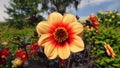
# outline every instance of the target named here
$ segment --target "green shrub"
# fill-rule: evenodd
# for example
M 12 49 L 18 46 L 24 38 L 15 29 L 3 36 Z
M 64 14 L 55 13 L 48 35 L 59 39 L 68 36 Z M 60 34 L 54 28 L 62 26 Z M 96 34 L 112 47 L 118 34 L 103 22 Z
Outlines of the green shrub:
M 86 42 L 85 42 L 87 47 L 90 46 L 92 47 L 90 51 L 91 51 L 90 55 L 92 60 L 94 60 L 96 62 L 95 65 L 100 68 L 119 68 L 120 66 L 119 61 L 120 63 L 120 45 L 119 47 L 120 41 L 120 34 L 116 31 L 118 30 L 113 28 L 115 27 L 111 27 L 107 28 L 106 26 L 102 25 L 101 25 L 99 29 L 99 32 L 97 33 L 93 30 L 94 31 L 90 31 L 86 30 L 85 35 Z M 113 49 L 116 55 L 115 58 L 113 58 L 110 56 L 108 56 L 104 47 L 104 42 L 107 42 L 109 45 L 110 43 L 110 45 Z
M 107 11 L 105 12 L 99 11 L 97 15 L 99 19 L 99 20 L 101 23 L 102 24 L 103 24 L 107 27 L 111 26 L 114 27 L 115 26 L 116 27 L 120 26 L 120 13 L 116 10 L 112 11 Z

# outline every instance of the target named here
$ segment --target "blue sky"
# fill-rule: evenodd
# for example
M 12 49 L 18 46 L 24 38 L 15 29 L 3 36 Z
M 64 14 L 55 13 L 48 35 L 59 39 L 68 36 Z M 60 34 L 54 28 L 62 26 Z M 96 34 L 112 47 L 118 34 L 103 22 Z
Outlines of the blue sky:
M 67 11 L 71 13 L 72 13 L 81 17 L 85 17 L 89 15 L 91 14 L 89 13 L 95 13 L 95 15 L 98 11 L 102 10 L 100 11 L 113 10 L 118 10 L 120 13 L 120 0 L 82 0 L 81 4 L 78 6 L 78 10 L 76 12 L 75 9 L 72 8 Z
M 72 14 L 80 16 L 82 19 L 82 17 L 86 17 L 91 13 L 95 13 L 96 14 L 99 10 L 103 11 L 110 10 L 115 10 L 115 9 L 119 11 L 120 13 L 120 0 L 82 0 L 81 3 L 80 5 L 79 3 L 78 9 L 76 12 L 74 8 L 72 8 L 72 7 L 67 9 L 67 13 L 72 13 Z M 5 10 L 4 5 L 8 6 L 10 4 L 8 2 L 11 0 L 0 0 L 0 21 L 4 21 L 4 18 L 8 18 L 9 16 L 4 12 L 6 9 Z M 47 17 L 46 13 L 45 15 L 44 13 L 44 17 Z

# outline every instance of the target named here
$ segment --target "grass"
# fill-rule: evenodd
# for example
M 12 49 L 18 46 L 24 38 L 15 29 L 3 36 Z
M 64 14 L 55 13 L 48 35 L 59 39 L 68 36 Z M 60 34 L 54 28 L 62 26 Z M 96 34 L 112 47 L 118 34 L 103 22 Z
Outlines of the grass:
M 36 28 L 32 27 L 27 28 L 29 27 L 24 27 L 24 28 L 20 30 L 12 27 L 10 28 L 6 25 L 1 25 L 0 23 L 0 33 L 3 37 L 2 36 L 1 41 L 8 41 L 15 36 L 25 37 L 30 36 L 34 35 L 33 34 L 33 32 L 35 29 Z

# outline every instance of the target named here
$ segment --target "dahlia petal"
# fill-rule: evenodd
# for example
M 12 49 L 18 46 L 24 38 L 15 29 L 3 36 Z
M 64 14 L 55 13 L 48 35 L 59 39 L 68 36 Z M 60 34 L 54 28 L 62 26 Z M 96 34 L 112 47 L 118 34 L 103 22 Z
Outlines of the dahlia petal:
M 106 51 L 109 57 L 111 55 L 109 51 L 110 50 L 106 50 Z
M 49 41 L 48 43 L 49 39 L 45 39 L 41 44 L 40 46 L 45 47 L 45 45 L 49 43 Z
M 105 43 L 105 46 L 104 46 L 108 55 L 110 56 L 110 53 L 108 45 Z
M 75 16 L 71 14 L 65 14 L 63 18 L 63 22 L 66 23 L 68 23 L 77 22 L 77 20 Z
M 110 45 L 105 43 L 105 46 L 104 46 L 108 55 L 108 56 L 112 56 L 114 59 L 115 55 L 115 54 L 113 50 L 110 46 Z
M 51 55 L 47 57 L 50 59 L 55 59 L 57 56 L 57 48 L 55 48 L 51 54 Z
M 57 23 L 62 21 L 63 16 L 61 14 L 57 12 L 55 12 L 51 13 L 48 17 L 48 22 L 51 23 Z
M 57 57 L 57 47 L 56 47 L 49 42 L 47 42 L 44 49 L 44 52 L 49 59 L 53 59 Z
M 70 44 L 70 50 L 73 52 L 78 52 L 84 50 L 84 43 L 82 39 L 78 36 L 75 36 L 75 41 L 74 39 L 73 43 Z
M 42 46 L 43 43 L 47 41 L 47 39 L 49 36 L 49 34 L 42 34 L 39 39 L 38 41 L 38 45 L 41 46 Z
M 73 22 L 75 23 L 72 23 L 68 26 L 72 27 L 74 33 L 79 35 L 80 34 L 82 33 L 83 29 L 83 25 L 82 24 L 78 22 Z
M 37 33 L 41 35 L 41 34 L 45 34 L 48 33 L 49 25 L 50 27 L 49 23 L 45 22 L 47 21 L 43 21 L 39 23 L 38 24 L 36 27 Z
M 62 47 L 58 47 L 58 54 L 61 59 L 67 59 L 70 55 L 70 50 L 68 44 L 66 44 L 66 45 Z

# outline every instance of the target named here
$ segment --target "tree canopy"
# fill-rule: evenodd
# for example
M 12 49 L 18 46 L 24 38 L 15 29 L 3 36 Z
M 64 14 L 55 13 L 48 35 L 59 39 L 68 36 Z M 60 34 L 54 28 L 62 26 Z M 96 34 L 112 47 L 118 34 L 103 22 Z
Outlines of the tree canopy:
M 36 21 L 33 22 L 33 19 L 31 22 L 31 18 L 38 18 L 39 16 L 40 19 L 44 19 L 42 17 L 37 15 L 40 11 L 38 8 L 40 1 L 41 0 L 10 0 L 10 7 L 6 7 L 7 10 L 6 13 L 9 14 L 9 15 L 11 19 L 7 19 L 7 23 L 8 22 L 10 26 L 14 26 L 18 28 L 21 28 L 26 25 L 34 25 L 34 23 L 38 22 Z
M 62 13 L 60 14 L 64 14 L 66 10 L 67 7 L 73 5 L 76 10 L 77 10 L 79 3 L 80 5 L 81 0 L 42 0 L 42 10 L 47 11 L 49 13 L 56 11 Z
M 45 12 L 50 13 L 56 11 L 62 13 L 60 14 L 64 14 L 66 10 L 66 8 L 72 5 L 77 11 L 77 7 L 79 3 L 80 5 L 81 0 L 10 0 L 10 6 L 5 8 L 8 10 L 6 11 L 5 11 L 9 16 L 10 18 L 6 20 L 9 25 L 9 26 L 13 26 L 20 29 L 24 27 L 24 26 L 35 25 L 40 21 L 44 19 L 40 14 L 41 13 Z

